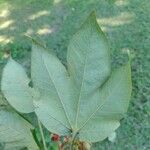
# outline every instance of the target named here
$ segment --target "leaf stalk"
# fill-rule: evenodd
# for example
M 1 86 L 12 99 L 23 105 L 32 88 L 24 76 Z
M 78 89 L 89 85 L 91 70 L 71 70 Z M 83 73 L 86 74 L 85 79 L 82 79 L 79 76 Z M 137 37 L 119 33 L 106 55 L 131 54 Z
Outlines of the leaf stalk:
M 41 123 L 39 119 L 38 120 L 38 124 L 40 132 L 41 135 L 44 148 L 44 150 L 48 150 L 46 145 L 46 141 L 45 140 L 43 131 Z

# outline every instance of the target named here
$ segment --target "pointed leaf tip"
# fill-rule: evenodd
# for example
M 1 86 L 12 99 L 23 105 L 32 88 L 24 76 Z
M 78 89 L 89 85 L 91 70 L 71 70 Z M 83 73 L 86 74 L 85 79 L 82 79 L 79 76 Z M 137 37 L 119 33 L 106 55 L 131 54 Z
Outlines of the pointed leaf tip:
M 96 11 L 92 11 L 89 16 L 89 17 L 97 19 L 96 18 Z
M 85 24 L 89 22 L 90 24 L 94 24 L 97 23 L 96 16 L 96 12 L 94 11 L 92 11 L 87 18 L 84 23 Z
M 32 46 L 33 44 L 38 45 L 46 49 L 46 45 L 44 41 L 40 39 L 35 38 L 27 34 L 25 34 L 26 37 L 32 41 Z M 39 37 L 38 36 L 38 38 L 39 38 Z

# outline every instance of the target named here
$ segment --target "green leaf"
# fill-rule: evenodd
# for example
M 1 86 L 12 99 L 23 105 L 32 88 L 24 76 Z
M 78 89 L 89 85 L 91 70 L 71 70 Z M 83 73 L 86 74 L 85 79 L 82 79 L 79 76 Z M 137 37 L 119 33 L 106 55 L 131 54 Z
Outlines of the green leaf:
M 28 113 L 33 112 L 33 103 L 32 98 L 31 89 L 28 85 L 30 81 L 27 76 L 24 70 L 20 64 L 19 64 L 11 58 L 8 61 L 8 62 L 3 71 L 2 77 L 1 88 L 4 95 L 9 103 L 18 111 L 24 113 Z
M 107 41 L 105 36 L 97 24 L 95 15 L 92 13 L 71 40 L 69 45 L 67 57 L 68 65 L 68 73 L 66 69 L 54 55 L 50 54 L 42 47 L 38 44 L 33 43 L 32 54 L 32 77 L 34 89 L 39 93 L 39 97 L 34 100 L 35 112 L 45 127 L 52 132 L 62 135 L 77 137 L 81 140 L 89 142 L 95 142 L 103 140 L 118 128 L 120 124 L 119 121 L 127 110 L 131 93 L 131 72 L 129 63 L 126 65 L 110 73 L 111 69 L 109 50 Z
M 52 53 L 48 53 L 46 49 L 40 44 L 34 41 L 32 51 L 31 75 L 33 83 L 33 90 L 28 86 L 29 80 L 26 74 L 20 65 L 10 58 L 9 62 L 4 69 L 2 81 L 2 89 L 5 96 L 10 104 L 19 111 L 27 113 L 33 111 L 33 107 L 39 119 L 48 130 L 59 135 L 63 135 L 72 136 L 72 138 L 78 137 L 80 140 L 90 142 L 95 142 L 103 140 L 116 130 L 120 125 L 119 120 L 124 117 L 127 110 L 131 93 L 131 71 L 129 62 L 128 64 L 115 70 L 111 74 L 111 67 L 109 49 L 107 40 L 104 34 L 99 27 L 94 13 L 93 12 L 73 37 L 70 42 L 67 55 L 68 68 L 66 69 L 59 60 Z M 15 140 L 13 144 L 17 144 Z
M 33 44 L 32 51 L 32 63 L 31 72 L 34 89 L 39 92 L 39 97 L 34 102 L 35 107 L 35 111 L 42 123 L 52 132 L 60 134 L 65 134 L 69 132 L 70 127 L 67 108 L 69 108 L 70 99 L 70 90 L 69 77 L 67 72 L 65 68 L 60 62 L 54 55 L 48 53 L 44 48 L 37 44 Z
M 131 94 L 131 74 L 129 62 L 128 64 L 114 71 L 109 79 L 100 89 L 100 98 L 98 106 L 97 104 L 97 109 L 92 113 L 80 129 L 80 135 L 79 135 L 81 140 L 86 141 L 95 142 L 104 140 L 107 137 L 116 129 L 120 126 L 119 120 L 123 117 L 127 110 Z
M 32 134 L 30 130 L 33 129 L 32 125 L 30 124 L 16 113 L 12 111 L 5 109 L 1 109 L 0 112 L 0 142 L 5 143 L 5 149 L 9 149 L 9 150 L 26 147 L 30 150 L 38 150 L 38 148 L 32 136 Z
M 74 103 L 76 104 L 74 109 L 76 110 L 75 115 L 73 119 L 75 125 L 75 129 L 76 129 L 82 125 L 91 113 L 92 112 L 96 109 L 97 105 L 98 95 L 98 89 L 105 81 L 109 76 L 111 71 L 110 58 L 108 43 L 104 34 L 97 23 L 95 13 L 92 13 L 79 30 L 72 38 L 68 47 L 67 59 L 68 61 L 68 67 L 72 84 L 74 86 L 75 96 L 73 99 Z M 86 109 L 89 108 L 91 109 Z

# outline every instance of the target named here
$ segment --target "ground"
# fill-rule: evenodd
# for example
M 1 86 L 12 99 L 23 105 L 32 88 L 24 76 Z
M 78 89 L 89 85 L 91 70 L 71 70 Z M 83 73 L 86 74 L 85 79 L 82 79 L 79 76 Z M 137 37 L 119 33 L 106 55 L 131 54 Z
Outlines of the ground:
M 126 57 L 126 53 L 130 51 L 131 58 L 133 89 L 130 105 L 126 117 L 121 121 L 121 125 L 117 131 L 117 139 L 113 144 L 107 140 L 94 144 L 92 148 L 94 150 L 150 150 L 150 74 L 150 4 L 150 0 L 42 0 L 28 0 L 24 1 L 20 0 L 0 0 L 0 73 L 2 70 L 3 64 L 3 60 L 2 58 L 5 51 L 11 50 L 13 58 L 25 66 L 28 72 L 30 72 L 30 63 L 31 41 L 26 38 L 26 34 L 34 36 L 35 35 L 39 35 L 45 42 L 48 48 L 53 50 L 63 63 L 66 64 L 66 58 L 67 46 L 70 38 L 76 31 L 91 11 L 95 9 L 97 16 L 97 20 L 103 31 L 104 31 L 108 38 L 112 55 L 112 60 L 113 64 L 122 64 Z

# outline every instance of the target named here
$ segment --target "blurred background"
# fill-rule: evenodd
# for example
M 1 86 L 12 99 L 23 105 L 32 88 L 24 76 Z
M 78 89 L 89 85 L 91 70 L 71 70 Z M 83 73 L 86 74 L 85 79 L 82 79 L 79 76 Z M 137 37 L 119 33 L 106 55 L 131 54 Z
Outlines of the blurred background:
M 114 143 L 109 142 L 107 139 L 102 142 L 93 144 L 92 149 L 95 150 L 150 150 L 150 0 L 0 0 L 0 77 L 4 63 L 4 57 L 9 50 L 13 58 L 24 66 L 24 67 L 30 76 L 30 64 L 31 42 L 25 35 L 27 34 L 33 36 L 38 35 L 46 44 L 48 48 L 53 50 L 63 63 L 66 64 L 66 57 L 67 47 L 69 40 L 93 9 L 95 10 L 97 15 L 97 20 L 100 26 L 105 33 L 109 41 L 112 57 L 112 63 L 115 65 L 123 64 L 127 57 L 126 53 L 130 52 L 131 58 L 133 88 L 132 97 L 126 118 L 121 121 L 121 125 L 117 131 L 117 137 Z

